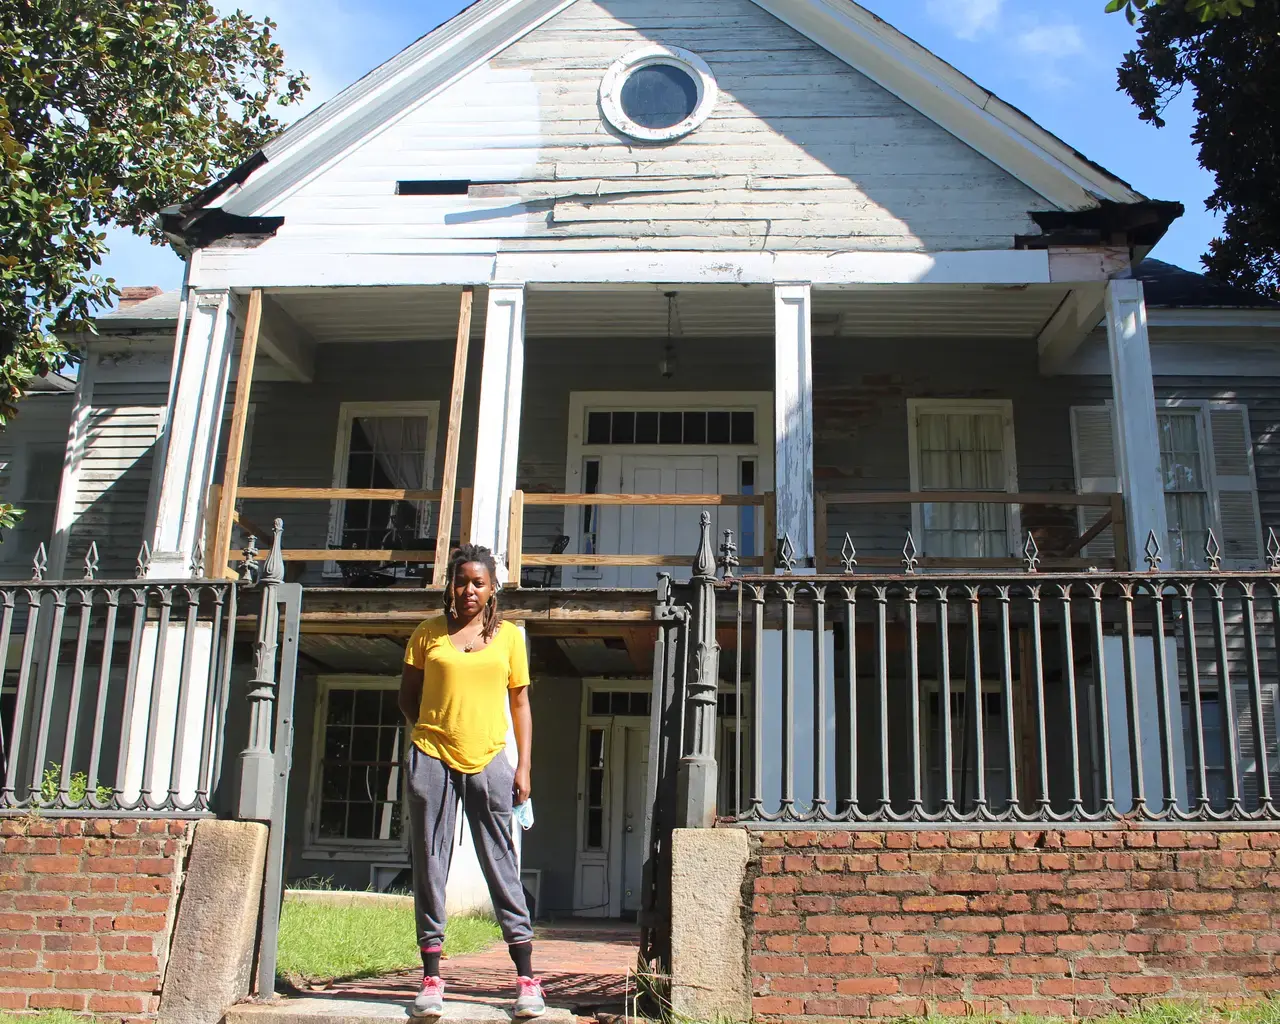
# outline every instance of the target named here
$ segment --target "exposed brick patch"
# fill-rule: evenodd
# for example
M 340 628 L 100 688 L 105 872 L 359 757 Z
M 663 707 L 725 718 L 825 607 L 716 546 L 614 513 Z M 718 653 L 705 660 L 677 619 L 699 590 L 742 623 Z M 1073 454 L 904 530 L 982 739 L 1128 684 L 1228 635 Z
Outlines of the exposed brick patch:
M 190 822 L 161 820 L 0 817 L 0 1010 L 62 1009 L 120 1018 L 152 1019 L 156 1014 L 183 864 L 193 828 Z
M 747 902 L 754 1010 L 762 1018 L 894 1017 L 931 1011 L 947 1014 L 998 1012 L 1090 1016 L 1132 1010 L 1148 999 L 1239 1000 L 1280 989 L 1280 833 L 1161 830 L 918 831 L 844 832 L 830 831 L 756 832 L 749 872 L 751 897 Z

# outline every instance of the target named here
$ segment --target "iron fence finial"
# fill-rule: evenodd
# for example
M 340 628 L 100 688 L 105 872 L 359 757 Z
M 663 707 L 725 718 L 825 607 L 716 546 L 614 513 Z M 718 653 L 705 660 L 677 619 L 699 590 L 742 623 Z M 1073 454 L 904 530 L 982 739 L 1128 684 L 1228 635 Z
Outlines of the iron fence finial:
M 190 566 L 193 577 L 198 578 L 204 574 L 205 565 L 204 538 L 198 538 L 193 552 L 192 561 Z
M 280 583 L 284 581 L 284 562 L 282 550 L 283 519 L 277 518 L 273 521 L 272 534 L 272 545 L 263 568 L 262 577 L 264 582 Z
M 1029 573 L 1034 573 L 1038 572 L 1038 568 L 1041 561 L 1039 550 L 1032 531 L 1028 531 L 1026 537 L 1023 550 L 1023 557 L 1025 569 Z
M 1222 566 L 1221 549 L 1213 529 L 1208 529 L 1204 551 L 1209 569 L 1213 571 L 1220 571 Z
M 94 580 L 100 563 L 99 553 L 97 548 L 96 541 L 92 541 L 85 555 L 84 562 L 84 574 L 83 578 L 88 581 Z
M 906 539 L 902 550 L 903 558 L 902 562 L 905 570 L 908 574 L 914 574 L 919 565 L 918 550 L 911 530 L 907 530 Z
M 48 557 L 45 544 L 42 541 L 37 548 L 33 560 L 33 568 L 32 581 L 39 582 L 44 580 L 46 570 L 48 566 Z
M 136 561 L 136 578 L 141 579 L 145 578 L 148 573 L 151 560 L 151 550 L 148 542 L 144 540 L 141 545 Z
M 733 530 L 727 529 L 723 531 L 724 541 L 721 546 L 721 563 L 724 579 L 728 580 L 733 578 L 735 569 L 740 565 Z
M 846 574 L 852 574 L 858 565 L 856 548 L 850 534 L 846 532 L 841 549 L 841 564 Z
M 1153 529 L 1149 533 L 1145 546 L 1145 560 L 1149 567 L 1149 571 L 1153 572 L 1158 570 L 1162 561 L 1161 545 Z
M 1269 528 L 1266 547 L 1267 551 L 1267 560 L 1268 568 L 1273 571 L 1280 571 L 1280 540 L 1274 528 Z
M 788 531 L 783 537 L 777 553 L 777 568 L 788 574 L 793 572 L 797 563 L 795 546 Z
M 258 560 L 259 551 L 257 537 L 249 534 L 242 552 L 242 558 L 239 568 L 239 577 L 241 582 L 251 586 L 257 583 L 260 571 Z

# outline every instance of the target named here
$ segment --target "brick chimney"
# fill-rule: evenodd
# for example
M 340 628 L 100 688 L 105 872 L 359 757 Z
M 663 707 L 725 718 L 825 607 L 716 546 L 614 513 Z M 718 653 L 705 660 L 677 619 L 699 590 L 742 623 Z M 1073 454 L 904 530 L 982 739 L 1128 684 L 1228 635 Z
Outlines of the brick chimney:
M 117 309 L 122 310 L 132 307 L 163 293 L 163 289 L 157 286 L 131 286 L 122 288 Z

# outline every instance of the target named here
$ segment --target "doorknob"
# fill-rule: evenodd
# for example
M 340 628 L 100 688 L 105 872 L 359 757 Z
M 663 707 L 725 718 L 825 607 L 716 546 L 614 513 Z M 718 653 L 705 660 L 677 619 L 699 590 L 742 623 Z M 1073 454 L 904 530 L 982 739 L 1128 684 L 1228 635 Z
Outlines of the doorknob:
M 635 830 L 634 829 L 632 825 L 627 825 L 625 828 L 626 833 L 631 833 Z

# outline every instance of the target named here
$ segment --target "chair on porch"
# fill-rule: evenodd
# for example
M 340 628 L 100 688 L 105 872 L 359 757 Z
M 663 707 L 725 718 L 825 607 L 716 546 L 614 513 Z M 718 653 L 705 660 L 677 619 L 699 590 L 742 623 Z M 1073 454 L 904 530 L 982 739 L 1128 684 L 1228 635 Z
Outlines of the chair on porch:
M 558 567 L 554 566 L 537 566 L 522 570 L 521 577 L 521 587 L 546 588 L 551 587 Z M 556 538 L 549 553 L 553 555 L 560 555 L 566 551 L 570 541 L 570 537 L 566 535 L 561 535 Z

